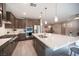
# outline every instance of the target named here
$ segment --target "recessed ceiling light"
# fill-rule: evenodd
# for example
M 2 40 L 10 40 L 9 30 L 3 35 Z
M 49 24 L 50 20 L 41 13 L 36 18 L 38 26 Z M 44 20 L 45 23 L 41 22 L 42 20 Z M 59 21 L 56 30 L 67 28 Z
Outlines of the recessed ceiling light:
M 47 24 L 47 21 L 45 21 L 45 24 Z
M 25 11 L 23 14 L 26 15 Z

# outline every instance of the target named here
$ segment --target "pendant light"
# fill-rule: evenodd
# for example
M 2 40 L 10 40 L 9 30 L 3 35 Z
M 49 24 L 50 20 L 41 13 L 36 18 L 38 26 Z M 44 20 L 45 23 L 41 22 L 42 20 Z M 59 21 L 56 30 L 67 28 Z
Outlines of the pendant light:
M 39 17 L 40 21 L 40 25 L 42 25 L 42 12 L 40 12 L 40 16 Z
M 46 12 L 47 8 L 45 8 L 45 19 L 46 17 Z M 47 21 L 44 22 L 46 26 L 47 22 Z
M 57 11 L 57 4 L 56 2 L 56 7 L 55 16 L 54 21 L 57 22 L 58 22 Z

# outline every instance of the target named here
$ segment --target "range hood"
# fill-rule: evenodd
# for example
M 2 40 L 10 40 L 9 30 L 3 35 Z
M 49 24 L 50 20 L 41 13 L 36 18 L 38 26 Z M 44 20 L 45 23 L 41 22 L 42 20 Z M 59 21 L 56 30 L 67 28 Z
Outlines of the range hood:
M 13 24 L 9 21 L 4 21 L 4 23 L 9 24 Z

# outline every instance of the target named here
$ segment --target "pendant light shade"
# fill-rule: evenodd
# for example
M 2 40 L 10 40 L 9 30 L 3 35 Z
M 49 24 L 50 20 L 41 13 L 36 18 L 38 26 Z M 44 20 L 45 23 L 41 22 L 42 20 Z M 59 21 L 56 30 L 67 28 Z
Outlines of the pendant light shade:
M 58 22 L 57 11 L 57 3 L 56 6 L 55 14 L 54 21 L 57 22 Z
M 45 24 L 47 24 L 47 21 L 45 21 Z
M 58 22 L 58 18 L 59 17 L 55 16 L 54 21 L 57 22 Z

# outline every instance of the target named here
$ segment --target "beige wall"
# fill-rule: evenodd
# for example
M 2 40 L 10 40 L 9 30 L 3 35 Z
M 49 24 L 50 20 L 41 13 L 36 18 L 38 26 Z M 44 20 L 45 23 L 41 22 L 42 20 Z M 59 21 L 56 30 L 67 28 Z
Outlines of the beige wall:
M 71 31 L 73 35 L 76 36 L 78 31 L 79 31 L 78 28 L 79 30 L 79 21 L 70 21 L 72 22 L 68 22 L 66 26 L 66 35 L 70 35 L 69 34 Z
M 54 33 L 61 34 L 61 24 L 55 24 L 52 26 L 53 28 Z
M 65 23 L 65 26 L 64 24 L 62 28 L 60 23 L 52 25 L 54 32 L 54 33 L 61 34 L 62 34 L 62 30 L 64 27 L 65 31 L 66 36 L 67 35 L 71 34 L 69 33 L 72 32 L 72 35 L 75 36 L 77 35 L 77 32 L 79 32 L 79 20 L 76 20 L 72 21 Z

